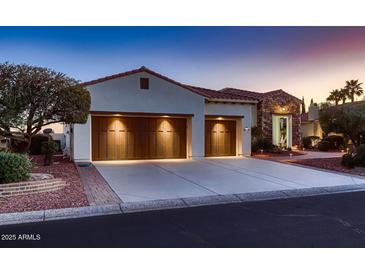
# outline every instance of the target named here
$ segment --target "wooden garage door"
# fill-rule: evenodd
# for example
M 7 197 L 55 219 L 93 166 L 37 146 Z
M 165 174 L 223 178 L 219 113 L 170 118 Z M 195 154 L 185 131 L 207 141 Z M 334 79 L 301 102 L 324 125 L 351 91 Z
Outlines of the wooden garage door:
M 186 119 L 180 118 L 156 118 L 134 117 L 116 117 L 92 116 L 92 156 L 93 160 L 113 160 L 136 159 L 180 158 L 186 158 Z
M 205 155 L 209 157 L 210 156 L 236 156 L 236 121 L 226 120 L 205 120 Z

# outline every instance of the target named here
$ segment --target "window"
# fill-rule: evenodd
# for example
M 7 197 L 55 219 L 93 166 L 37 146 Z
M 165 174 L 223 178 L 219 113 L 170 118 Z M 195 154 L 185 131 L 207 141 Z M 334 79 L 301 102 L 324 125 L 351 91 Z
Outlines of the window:
M 149 89 L 149 78 L 140 78 L 140 89 Z

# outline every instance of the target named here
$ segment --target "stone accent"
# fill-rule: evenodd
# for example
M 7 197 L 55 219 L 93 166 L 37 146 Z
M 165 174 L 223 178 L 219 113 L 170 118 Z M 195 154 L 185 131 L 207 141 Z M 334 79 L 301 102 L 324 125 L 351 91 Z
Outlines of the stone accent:
M 47 179 L 49 180 L 28 181 L 13 183 L 4 184 L 0 184 L 0 198 L 10 197 L 14 196 L 31 194 L 54 191 L 62 189 L 66 186 L 66 182 L 61 179 Z
M 257 121 L 258 127 L 262 128 L 262 131 L 265 138 L 272 140 L 272 115 L 275 114 L 282 114 L 280 115 L 291 114 L 292 116 L 292 146 L 300 145 L 300 107 L 301 101 L 293 96 L 281 90 L 276 91 L 267 93 L 260 101 L 257 106 Z
M 45 180 L 54 179 L 54 176 L 52 174 L 42 173 L 31 173 L 31 180 L 34 181 Z

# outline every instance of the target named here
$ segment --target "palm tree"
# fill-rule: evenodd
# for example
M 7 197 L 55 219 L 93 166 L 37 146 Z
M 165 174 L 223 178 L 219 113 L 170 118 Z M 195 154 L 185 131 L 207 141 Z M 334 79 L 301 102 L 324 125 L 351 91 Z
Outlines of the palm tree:
M 339 101 L 343 99 L 340 90 L 336 89 L 335 89 L 331 91 L 329 97 L 328 95 L 327 101 L 331 102 L 331 101 L 335 102 L 335 105 L 338 105 Z
M 360 81 L 358 80 L 349 80 L 351 81 L 346 81 L 346 84 L 345 89 L 349 90 L 348 91 L 348 98 L 351 99 L 351 102 L 354 102 L 355 98 L 355 94 L 356 96 L 360 96 L 363 94 L 363 90 L 361 86 L 363 84 L 358 82 Z
M 343 88 L 339 90 L 339 96 L 341 101 L 342 99 L 342 103 L 345 104 L 348 97 L 349 97 L 349 93 L 348 89 L 344 88 Z

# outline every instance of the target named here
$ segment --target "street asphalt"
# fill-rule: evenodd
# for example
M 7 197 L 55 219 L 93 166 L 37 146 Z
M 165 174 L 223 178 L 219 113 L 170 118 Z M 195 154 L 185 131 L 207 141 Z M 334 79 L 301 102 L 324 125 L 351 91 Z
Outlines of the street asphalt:
M 0 247 L 365 247 L 365 192 L 352 192 L 347 193 L 278 200 L 178 209 L 76 219 L 6 226 L 0 227 Z

